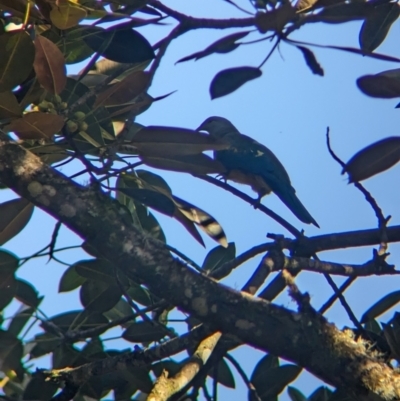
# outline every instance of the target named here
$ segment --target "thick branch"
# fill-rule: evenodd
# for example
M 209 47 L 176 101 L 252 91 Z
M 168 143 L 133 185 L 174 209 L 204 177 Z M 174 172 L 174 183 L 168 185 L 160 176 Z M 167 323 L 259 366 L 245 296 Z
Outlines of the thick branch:
M 336 387 L 341 387 L 360 399 L 373 395 L 382 397 L 387 400 L 400 398 L 400 375 L 370 350 L 369 345 L 355 340 L 350 334 L 341 332 L 319 315 L 311 313 L 298 313 L 226 287 L 188 268 L 181 262 L 173 258 L 164 244 L 145 234 L 132 225 L 124 209 L 94 188 L 79 186 L 60 173 L 43 164 L 40 159 L 10 140 L 4 134 L 0 136 L 0 181 L 59 220 L 87 241 L 88 245 L 100 256 L 112 261 L 127 274 L 146 284 L 151 291 L 185 311 L 208 323 L 216 330 L 233 334 L 245 343 L 295 362 L 326 382 Z

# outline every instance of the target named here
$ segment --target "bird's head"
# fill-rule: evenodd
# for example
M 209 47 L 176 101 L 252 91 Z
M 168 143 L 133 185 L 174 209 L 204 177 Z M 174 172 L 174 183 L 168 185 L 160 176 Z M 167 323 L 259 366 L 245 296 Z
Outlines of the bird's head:
M 216 138 L 222 139 L 228 134 L 239 133 L 237 129 L 230 121 L 225 118 L 216 116 L 213 116 L 206 119 L 196 130 L 199 131 L 206 131 L 212 136 Z

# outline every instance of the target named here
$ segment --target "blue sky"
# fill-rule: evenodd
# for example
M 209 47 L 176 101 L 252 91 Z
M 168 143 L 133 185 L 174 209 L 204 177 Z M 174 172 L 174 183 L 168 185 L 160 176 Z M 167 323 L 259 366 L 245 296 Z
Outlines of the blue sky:
M 268 146 L 284 164 L 300 199 L 320 225 L 321 229 L 301 224 L 274 194 L 264 198 L 263 203 L 310 236 L 315 235 L 377 227 L 376 217 L 362 195 L 340 175 L 341 168 L 328 154 L 325 137 L 326 127 L 330 127 L 332 145 L 336 153 L 345 161 L 366 145 L 388 136 L 398 135 L 399 110 L 395 109 L 396 100 L 380 100 L 367 97 L 357 89 L 355 82 L 359 76 L 399 67 L 395 64 L 332 50 L 314 48 L 314 52 L 325 71 L 325 77 L 313 75 L 305 64 L 302 55 L 296 48 L 283 44 L 262 69 L 264 76 L 247 84 L 232 94 L 215 100 L 210 99 L 208 88 L 212 79 L 219 70 L 236 66 L 258 66 L 272 45 L 268 42 L 243 46 L 228 55 L 214 55 L 197 61 L 175 64 L 180 58 L 206 47 L 217 39 L 239 30 L 200 30 L 187 33 L 172 43 L 163 59 L 150 91 L 155 97 L 177 90 L 174 94 L 158 102 L 135 120 L 144 125 L 159 125 L 195 128 L 208 116 L 217 115 L 228 118 L 245 134 Z M 208 211 L 222 224 L 230 241 L 235 242 L 238 254 L 265 241 L 267 233 L 289 234 L 269 218 L 234 196 L 189 175 L 152 170 L 165 178 L 176 195 Z M 35 284 L 40 294 L 47 295 L 41 306 L 48 316 L 80 307 L 78 292 L 57 294 L 58 281 L 65 268 L 53 262 L 47 264 L 45 259 L 35 259 L 18 270 L 18 276 Z M 392 276 L 360 279 L 345 294 L 357 317 L 385 294 L 398 289 L 400 280 Z M 293 38 L 310 42 L 358 47 L 359 22 L 338 25 L 310 24 L 294 34 Z M 55 220 L 36 209 L 32 220 L 23 233 L 3 247 L 25 257 L 49 243 Z M 365 185 L 376 199 L 386 215 L 392 215 L 391 225 L 400 224 L 398 180 L 399 171 L 397 167 L 366 181 Z M 178 223 L 164 216 L 157 216 L 170 244 L 201 263 L 208 251 L 216 245 L 206 237 L 206 250 L 193 240 Z M 224 1 L 171 0 L 163 2 L 173 8 L 195 16 L 216 18 L 247 17 Z M 301 291 L 309 291 L 312 303 L 317 309 L 331 294 L 331 290 L 319 274 L 301 273 L 296 281 Z M 364 263 L 372 257 L 372 248 L 366 248 L 321 253 L 319 258 L 335 262 Z M 238 290 L 252 273 L 258 262 L 257 258 L 238 269 L 223 282 Z M 395 22 L 385 43 L 376 50 L 400 58 L 398 44 L 399 24 Z M 173 20 L 170 26 L 150 26 L 139 29 L 153 45 L 172 28 Z M 234 352 L 245 368 L 253 366 L 262 354 L 242 348 Z M 338 302 L 326 315 L 340 327 L 351 324 Z M 80 239 L 63 227 L 58 247 L 82 243 Z M 316 382 L 304 374 L 295 385 L 307 395 L 316 387 Z M 389 245 L 389 264 L 399 262 L 400 245 Z M 62 259 L 70 263 L 82 258 L 83 252 L 73 251 L 62 254 Z M 235 399 L 243 398 L 247 391 L 237 376 Z M 294 303 L 284 294 L 276 302 L 295 309 Z M 15 196 L 4 189 L 0 194 L 2 202 Z M 246 42 L 261 37 L 256 32 L 241 40 Z M 76 166 L 61 169 L 66 175 L 81 168 Z M 223 389 L 220 396 L 233 396 L 232 392 Z M 236 1 L 251 11 L 249 2 Z M 245 192 L 254 195 L 244 186 L 238 187 Z M 112 346 L 127 347 L 119 341 Z M 393 315 L 392 309 L 381 321 Z M 86 184 L 86 177 L 79 182 Z M 34 330 L 27 337 L 33 336 Z

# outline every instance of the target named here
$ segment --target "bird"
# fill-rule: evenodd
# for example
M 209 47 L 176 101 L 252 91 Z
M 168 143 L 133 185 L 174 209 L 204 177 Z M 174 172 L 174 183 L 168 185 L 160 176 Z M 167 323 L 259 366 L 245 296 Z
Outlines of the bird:
M 215 116 L 207 118 L 195 131 L 206 131 L 212 137 L 230 145 L 228 149 L 224 150 L 214 151 L 214 158 L 223 164 L 227 171 L 223 176 L 227 180 L 231 180 L 238 183 L 250 185 L 254 191 L 258 193 L 258 202 L 264 196 L 273 191 L 299 220 L 307 224 L 312 224 L 319 228 L 318 224 L 298 198 L 290 180 L 289 175 L 282 164 L 270 149 L 250 137 L 240 133 L 238 129 L 226 118 Z

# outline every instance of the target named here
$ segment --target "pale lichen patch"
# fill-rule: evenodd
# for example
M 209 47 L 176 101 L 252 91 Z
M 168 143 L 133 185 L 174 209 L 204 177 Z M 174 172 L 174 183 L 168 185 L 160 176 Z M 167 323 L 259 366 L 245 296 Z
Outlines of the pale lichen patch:
M 47 195 L 51 197 L 55 196 L 57 192 L 55 188 L 53 186 L 49 185 L 44 185 L 43 188 L 43 192 Z
M 76 210 L 72 205 L 68 204 L 62 204 L 60 208 L 60 214 L 66 217 L 74 217 L 76 214 Z
M 192 307 L 198 315 L 203 316 L 207 316 L 208 312 L 208 307 L 206 299 L 203 297 L 197 297 L 192 300 Z
M 188 298 L 192 298 L 193 297 L 193 293 L 191 289 L 190 288 L 186 288 L 184 291 L 184 295 Z
M 43 190 L 43 185 L 36 181 L 33 181 L 28 184 L 27 188 L 29 192 L 32 197 L 36 197 L 42 194 Z
M 123 247 L 123 252 L 128 253 L 130 253 L 132 251 L 133 247 L 133 243 L 129 240 L 128 240 L 124 242 Z
M 238 319 L 235 324 L 236 327 L 242 330 L 247 330 L 251 329 L 255 327 L 255 324 L 245 319 Z
M 217 313 L 218 309 L 217 304 L 213 304 L 210 309 L 212 313 Z

